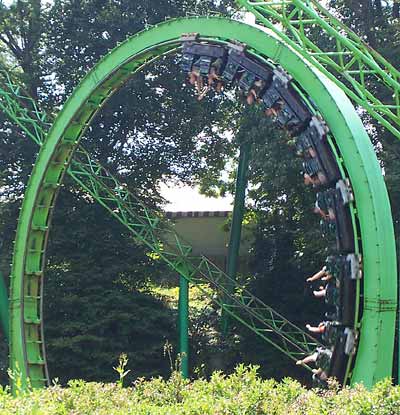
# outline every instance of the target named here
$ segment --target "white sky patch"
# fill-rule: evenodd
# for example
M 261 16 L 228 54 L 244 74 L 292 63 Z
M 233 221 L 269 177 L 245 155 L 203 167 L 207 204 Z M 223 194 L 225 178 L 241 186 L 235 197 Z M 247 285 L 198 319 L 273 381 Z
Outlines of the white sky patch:
M 232 209 L 233 198 L 230 196 L 222 198 L 210 198 L 200 194 L 197 187 L 193 188 L 186 186 L 175 186 L 169 187 L 165 184 L 161 184 L 161 193 L 170 203 L 163 208 L 167 211 L 175 212 L 204 211 L 231 211 Z
M 2 1 L 0 0 L 4 5 L 8 7 L 9 6 L 17 0 L 2 0 Z M 52 4 L 53 2 L 53 0 L 44 0 L 46 1 L 41 0 L 43 1 L 41 2 L 43 5 L 48 4 Z

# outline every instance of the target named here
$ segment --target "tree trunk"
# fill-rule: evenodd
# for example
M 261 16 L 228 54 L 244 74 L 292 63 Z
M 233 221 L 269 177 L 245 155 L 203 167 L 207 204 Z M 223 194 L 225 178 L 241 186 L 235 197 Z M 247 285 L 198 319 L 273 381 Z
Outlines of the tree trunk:
M 393 17 L 396 18 L 400 18 L 400 2 L 395 0 L 395 2 L 393 6 Z
M 381 0 L 374 0 L 375 7 L 376 13 L 379 17 L 382 17 L 383 15 L 383 9 Z

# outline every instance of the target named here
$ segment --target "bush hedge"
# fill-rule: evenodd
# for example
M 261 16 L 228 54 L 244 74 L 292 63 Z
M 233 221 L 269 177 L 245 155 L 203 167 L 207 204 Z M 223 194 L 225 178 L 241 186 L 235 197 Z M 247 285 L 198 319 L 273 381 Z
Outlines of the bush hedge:
M 308 390 L 292 379 L 286 379 L 281 382 L 261 379 L 257 374 L 257 368 L 251 367 L 239 366 L 233 374 L 226 376 L 218 371 L 208 380 L 203 379 L 192 381 L 183 380 L 178 373 L 173 373 L 169 380 L 158 378 L 150 380 L 139 379 L 130 387 L 122 387 L 121 383 L 90 383 L 79 380 L 72 380 L 66 388 L 56 385 L 44 390 L 34 390 L 26 393 L 18 392 L 14 398 L 7 389 L 2 389 L 0 395 L 0 414 L 32 414 L 36 415 L 59 414 L 77 415 L 84 414 L 109 415 L 113 414 L 158 415 L 205 415 L 209 414 L 218 415 L 233 414 L 248 415 L 357 415 L 400 415 L 400 387 L 391 385 L 389 380 L 380 382 L 370 392 L 360 385 L 353 388 L 340 389 L 335 383 L 330 384 L 330 390 Z

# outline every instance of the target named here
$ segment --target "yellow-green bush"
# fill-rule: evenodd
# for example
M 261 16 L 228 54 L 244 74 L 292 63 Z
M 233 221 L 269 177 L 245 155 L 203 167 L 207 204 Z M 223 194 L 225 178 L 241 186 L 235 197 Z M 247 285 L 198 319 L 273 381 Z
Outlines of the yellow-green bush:
M 65 388 L 56 385 L 45 390 L 37 390 L 14 397 L 6 390 L 0 392 L 0 414 L 69 415 L 87 414 L 106 415 L 118 414 L 153 415 L 223 415 L 228 414 L 247 415 L 377 415 L 400 415 L 400 387 L 393 387 L 389 381 L 380 382 L 371 392 L 361 386 L 340 390 L 333 384 L 329 390 L 307 390 L 294 380 L 287 379 L 279 383 L 273 380 L 263 380 L 258 377 L 256 369 L 239 366 L 231 376 L 225 376 L 221 373 L 215 373 L 210 380 L 198 380 L 191 382 L 182 379 L 178 373 L 174 373 L 169 380 L 155 379 L 148 381 L 140 380 L 130 387 L 124 388 L 119 384 L 88 383 L 78 380 L 69 381 L 69 387 Z

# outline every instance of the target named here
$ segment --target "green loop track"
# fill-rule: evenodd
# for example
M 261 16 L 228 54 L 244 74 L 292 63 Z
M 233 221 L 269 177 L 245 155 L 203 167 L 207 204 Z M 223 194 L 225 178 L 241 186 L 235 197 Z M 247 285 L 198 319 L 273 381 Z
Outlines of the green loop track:
M 11 367 L 20 371 L 24 382 L 29 378 L 33 388 L 48 384 L 43 328 L 42 302 L 46 246 L 57 195 L 66 173 L 71 174 L 89 192 L 98 192 L 97 199 L 119 219 L 127 223 L 136 237 L 161 254 L 164 259 L 189 281 L 201 280 L 221 291 L 221 278 L 229 278 L 204 258 L 190 258 L 190 248 L 176 239 L 167 243 L 171 250 L 161 248 L 156 232 L 159 225 L 157 216 L 143 208 L 136 223 L 130 222 L 121 214 L 123 203 L 128 212 L 138 208 L 139 204 L 122 189 L 113 186 L 112 178 L 106 174 L 110 183 L 99 191 L 89 179 L 93 173 L 101 175 L 102 170 L 91 162 L 87 154 L 77 149 L 80 139 L 98 111 L 106 104 L 108 98 L 136 73 L 153 60 L 180 47 L 182 34 L 196 32 L 202 40 L 223 44 L 234 40 L 246 44 L 251 52 L 262 60 L 269 60 L 285 69 L 295 80 L 314 104 L 328 125 L 343 175 L 351 180 L 355 201 L 352 211 L 357 247 L 363 258 L 363 296 L 361 300 L 362 318 L 359 324 L 360 337 L 353 367 L 349 376 L 351 383 L 362 382 L 368 387 L 385 377 L 391 376 L 397 301 L 397 280 L 394 235 L 389 200 L 379 164 L 368 136 L 351 102 L 339 87 L 291 47 L 276 37 L 254 27 L 223 18 L 204 18 L 177 19 L 155 26 L 128 39 L 105 56 L 84 78 L 59 113 L 42 146 L 27 187 L 18 225 L 11 278 L 10 323 Z M 238 305 L 248 313 L 240 314 L 234 310 L 235 303 L 225 307 L 226 311 L 294 359 L 311 351 L 318 343 L 261 302 L 250 311 L 250 305 L 258 300 L 249 293 L 244 293 Z M 107 205 L 108 195 L 114 192 L 119 194 L 121 205 L 115 206 Z M 271 329 L 278 333 L 275 338 L 265 335 Z M 75 152 L 81 164 L 71 163 Z

